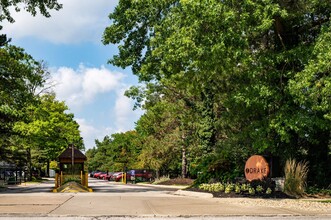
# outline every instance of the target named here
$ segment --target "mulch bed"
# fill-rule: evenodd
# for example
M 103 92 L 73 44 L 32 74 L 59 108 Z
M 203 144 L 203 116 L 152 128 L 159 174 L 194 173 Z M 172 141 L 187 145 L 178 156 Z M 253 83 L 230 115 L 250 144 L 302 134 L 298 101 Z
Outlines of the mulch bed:
M 176 179 L 171 179 L 164 182 L 160 183 L 160 185 L 182 185 L 186 186 L 185 185 L 189 186 L 193 184 L 194 180 L 187 178 L 174 178 Z

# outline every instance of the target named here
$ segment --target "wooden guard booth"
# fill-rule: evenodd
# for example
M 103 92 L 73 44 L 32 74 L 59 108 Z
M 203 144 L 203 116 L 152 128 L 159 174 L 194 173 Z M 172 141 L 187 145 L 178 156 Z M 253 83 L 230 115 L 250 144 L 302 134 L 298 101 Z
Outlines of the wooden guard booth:
M 56 178 L 55 185 L 56 188 L 62 185 L 66 180 L 67 179 L 80 179 L 82 185 L 87 187 L 88 185 L 88 174 L 84 172 L 84 163 L 87 159 L 87 157 L 79 150 L 72 145 L 71 145 L 60 154 L 58 158 L 60 173 L 56 174 Z
M 84 170 L 84 163 L 87 159 L 85 155 L 79 150 L 73 146 L 69 146 L 58 158 L 60 166 L 60 172 L 62 172 L 64 176 L 65 175 L 80 175 L 82 170 L 83 172 Z

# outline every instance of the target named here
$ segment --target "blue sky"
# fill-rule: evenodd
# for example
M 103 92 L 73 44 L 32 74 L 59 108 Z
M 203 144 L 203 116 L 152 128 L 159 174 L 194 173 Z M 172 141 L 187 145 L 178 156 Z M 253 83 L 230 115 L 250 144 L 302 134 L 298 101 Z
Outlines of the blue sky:
M 15 20 L 14 24 L 3 23 L 3 32 L 12 39 L 11 44 L 22 47 L 37 60 L 45 61 L 51 73 L 51 82 L 55 85 L 53 89 L 56 93 L 58 99 L 66 102 L 71 111 L 75 116 L 75 120 L 79 123 L 86 149 L 93 148 L 95 139 L 102 140 L 105 135 L 111 135 L 112 133 L 128 131 L 134 128 L 135 123 L 141 115 L 141 111 L 132 111 L 133 101 L 123 95 L 125 90 L 138 83 L 137 77 L 133 75 L 129 69 L 124 70 L 107 64 L 107 60 L 117 53 L 117 45 L 110 45 L 104 46 L 101 42 L 103 30 L 111 23 L 108 16 L 114 9 L 118 2 L 117 0 L 99 0 L 95 1 L 85 0 L 59 0 L 63 5 L 63 9 L 59 11 L 51 11 L 51 18 L 45 18 L 40 15 L 34 17 L 23 11 L 12 14 Z

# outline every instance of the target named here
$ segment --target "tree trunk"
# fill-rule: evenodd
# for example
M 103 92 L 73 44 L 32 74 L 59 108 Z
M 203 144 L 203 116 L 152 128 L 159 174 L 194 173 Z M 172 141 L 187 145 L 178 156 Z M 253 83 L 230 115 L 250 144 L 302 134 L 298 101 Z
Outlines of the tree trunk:
M 183 145 L 182 150 L 182 178 L 187 178 L 187 162 L 186 151 L 186 147 L 187 146 Z
M 48 161 L 47 159 L 47 163 L 45 175 L 47 177 L 49 177 L 50 163 L 49 159 Z
M 28 180 L 31 181 L 32 179 L 32 167 L 31 154 L 31 150 L 29 147 L 27 150 L 27 160 L 28 166 L 27 164 L 28 170 Z

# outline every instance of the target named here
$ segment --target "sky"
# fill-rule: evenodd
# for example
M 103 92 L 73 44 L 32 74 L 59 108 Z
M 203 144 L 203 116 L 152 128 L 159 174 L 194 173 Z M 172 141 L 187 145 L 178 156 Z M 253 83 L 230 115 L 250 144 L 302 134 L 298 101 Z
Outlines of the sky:
M 45 18 L 39 14 L 34 17 L 30 14 L 22 10 L 18 13 L 13 12 L 14 23 L 3 23 L 3 31 L 11 40 L 11 44 L 22 47 L 36 60 L 45 62 L 51 74 L 51 80 L 54 85 L 53 89 L 56 93 L 57 99 L 66 103 L 69 108 L 69 112 L 75 114 L 75 120 L 79 123 L 86 150 L 95 146 L 95 139 L 102 140 L 105 136 L 134 129 L 135 124 L 143 111 L 133 111 L 133 100 L 124 96 L 125 89 L 138 84 L 138 78 L 133 75 L 130 69 L 121 69 L 106 63 L 118 51 L 116 45 L 103 45 L 101 41 L 104 29 L 111 24 L 108 16 L 114 9 L 119 0 L 98 0 L 94 1 L 86 0 L 59 0 L 58 2 L 63 4 L 63 9 L 50 11 L 51 17 Z

